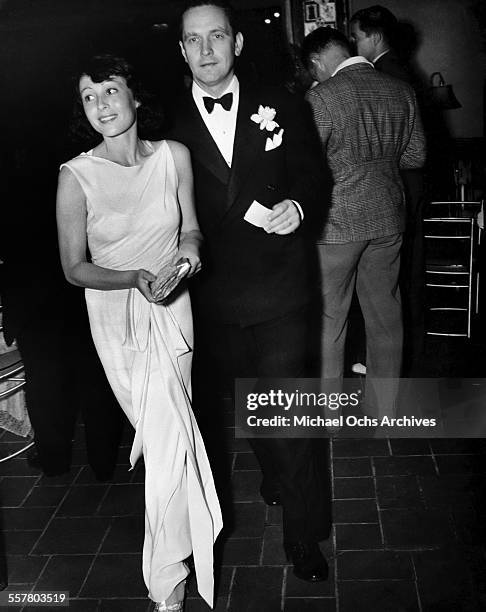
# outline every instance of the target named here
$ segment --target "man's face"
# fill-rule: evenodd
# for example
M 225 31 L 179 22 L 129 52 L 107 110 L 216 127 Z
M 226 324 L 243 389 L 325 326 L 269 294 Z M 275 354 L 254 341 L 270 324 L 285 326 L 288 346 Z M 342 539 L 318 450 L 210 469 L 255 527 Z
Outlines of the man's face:
M 234 34 L 225 13 L 221 8 L 211 5 L 206 5 L 189 9 L 183 16 L 181 50 L 184 57 L 190 68 L 196 83 L 207 92 L 217 96 L 221 94 L 226 88 L 234 74 L 234 65 L 235 57 L 240 55 L 243 44 L 243 37 L 241 33 Z
M 358 22 L 355 21 L 351 23 L 350 34 L 350 40 L 355 45 L 357 53 L 370 61 L 372 61 L 376 55 L 376 48 L 373 34 L 368 35 L 360 29 Z

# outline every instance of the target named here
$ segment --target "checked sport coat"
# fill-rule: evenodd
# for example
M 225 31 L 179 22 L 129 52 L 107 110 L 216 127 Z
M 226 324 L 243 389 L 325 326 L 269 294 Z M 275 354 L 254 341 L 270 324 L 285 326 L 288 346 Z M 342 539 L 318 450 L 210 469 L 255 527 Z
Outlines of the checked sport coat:
M 342 243 L 369 240 L 402 232 L 405 227 L 405 201 L 400 170 L 422 167 L 425 161 L 425 138 L 414 92 L 409 85 L 376 70 L 367 63 L 361 62 L 344 67 L 334 76 L 310 90 L 306 96 L 312 108 L 323 149 L 333 179 L 331 207 L 320 240 L 324 243 Z

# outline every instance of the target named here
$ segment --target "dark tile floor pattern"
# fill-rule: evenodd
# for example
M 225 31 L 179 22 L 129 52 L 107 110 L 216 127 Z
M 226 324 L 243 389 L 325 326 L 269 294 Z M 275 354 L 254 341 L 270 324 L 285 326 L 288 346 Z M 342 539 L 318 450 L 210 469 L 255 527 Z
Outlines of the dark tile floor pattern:
M 330 562 L 330 580 L 313 585 L 295 579 L 281 549 L 281 509 L 265 507 L 258 493 L 260 474 L 246 441 L 232 438 L 232 429 L 227 427 L 229 455 L 232 467 L 232 528 L 225 533 L 218 550 L 216 611 L 244 612 L 329 612 L 422 612 L 473 611 L 486 610 L 486 574 L 484 492 L 486 465 L 486 445 L 484 440 L 469 440 L 335 439 L 331 445 L 334 504 L 334 526 L 331 540 L 321 545 Z M 141 574 L 141 552 L 143 533 L 143 466 L 128 472 L 129 432 L 122 448 L 115 480 L 107 485 L 95 482 L 86 463 L 81 425 L 75 442 L 73 469 L 64 477 L 45 478 L 29 467 L 23 455 L 0 465 L 1 517 L 8 562 L 9 590 L 69 590 L 71 612 L 148 612 L 151 608 Z M 194 580 L 190 582 L 186 612 L 209 609 L 197 595 Z M 21 446 L 19 439 L 5 432 L 0 436 L 0 456 Z

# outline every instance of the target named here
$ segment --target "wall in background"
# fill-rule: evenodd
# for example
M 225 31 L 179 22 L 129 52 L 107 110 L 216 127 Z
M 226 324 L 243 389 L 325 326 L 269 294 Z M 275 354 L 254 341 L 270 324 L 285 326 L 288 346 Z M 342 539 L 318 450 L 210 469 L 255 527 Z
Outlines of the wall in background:
M 472 138 L 484 136 L 483 85 L 486 78 L 486 45 L 485 38 L 486 23 L 482 23 L 483 35 L 481 31 L 479 12 L 484 18 L 486 13 L 482 4 L 483 0 L 375 0 L 349 0 L 350 15 L 362 8 L 378 3 L 392 11 L 398 19 L 414 27 L 417 37 L 417 46 L 413 64 L 421 79 L 424 83 L 434 71 L 440 71 L 446 82 L 453 85 L 456 96 L 462 104 L 462 108 L 443 112 L 452 138 Z
M 78 152 L 69 150 L 71 144 L 67 136 L 75 90 L 71 77 L 84 57 L 101 52 L 110 52 L 126 56 L 135 64 L 146 87 L 152 91 L 170 116 L 170 109 L 183 85 L 187 69 L 180 52 L 178 41 L 178 20 L 183 0 L 68 0 L 9 0 L 0 4 L 0 87 L 2 94 L 1 134 L 7 150 L 28 148 L 32 138 L 42 143 L 43 163 L 50 164 L 56 172 L 60 161 Z M 286 14 L 283 0 L 235 0 L 235 8 L 242 12 L 242 28 L 245 33 L 245 49 L 238 67 L 241 73 L 253 78 L 261 77 L 267 81 L 281 83 L 287 81 L 292 65 L 286 42 Z
M 57 0 L 10 0 L 0 1 L 0 60 L 6 74 L 0 75 L 0 80 L 6 79 L 10 86 L 5 89 L 16 105 L 27 99 L 26 90 L 32 87 L 49 92 L 55 90 L 54 102 L 56 107 L 58 94 L 68 95 L 69 89 L 64 77 L 70 72 L 69 64 L 83 49 L 109 47 L 112 41 L 135 50 L 152 81 L 168 90 L 183 68 L 176 41 L 162 33 L 156 34 L 147 27 L 150 22 L 171 21 L 180 10 L 182 0 L 107 0 L 103 3 L 93 0 L 73 0 L 68 3 Z M 348 0 L 350 14 L 377 1 L 392 10 L 400 20 L 411 25 L 418 37 L 414 64 L 422 82 L 426 82 L 432 72 L 440 71 L 448 83 L 452 83 L 463 108 L 443 113 L 453 138 L 473 138 L 485 135 L 483 107 L 483 84 L 486 78 L 486 35 L 481 36 L 478 12 L 486 19 L 486 0 Z M 275 44 L 267 44 L 284 30 L 289 34 L 289 19 L 302 20 L 302 0 L 233 0 L 237 9 L 246 9 L 251 25 L 247 33 L 247 47 L 244 54 L 246 60 L 259 65 L 282 59 L 273 57 Z M 281 8 L 281 24 L 272 23 L 265 30 L 260 22 L 266 9 L 271 18 L 274 8 Z M 336 5 L 341 12 L 346 0 L 341 0 Z M 300 4 L 298 12 L 290 9 Z M 164 69 L 164 79 L 159 77 Z M 35 118 L 31 112 L 27 117 Z

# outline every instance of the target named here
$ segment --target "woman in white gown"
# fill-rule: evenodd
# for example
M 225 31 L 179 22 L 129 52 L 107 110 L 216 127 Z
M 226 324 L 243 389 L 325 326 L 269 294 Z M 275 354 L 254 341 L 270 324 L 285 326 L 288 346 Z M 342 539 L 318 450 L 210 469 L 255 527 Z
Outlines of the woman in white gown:
M 206 453 L 191 407 L 192 318 L 187 289 L 177 291 L 164 304 L 154 303 L 150 286 L 162 265 L 185 258 L 190 262 L 190 276 L 200 268 L 199 250 L 201 238 L 194 210 L 192 172 L 188 149 L 174 141 L 152 142 L 138 138 L 137 114 L 142 98 L 133 79 L 131 66 L 123 59 L 110 56 L 96 56 L 79 78 L 79 95 L 88 123 L 103 139 L 96 147 L 62 165 L 59 178 L 57 208 L 59 243 L 63 268 L 68 282 L 86 288 L 86 298 L 92 335 L 108 379 L 119 402 L 136 431 L 129 461 L 133 467 L 143 453 L 145 464 L 145 535 L 143 551 L 143 572 L 150 598 L 156 602 L 155 610 L 182 610 L 185 580 L 188 570 L 184 560 L 193 554 L 199 592 L 209 605 L 213 605 L 213 544 L 222 526 L 220 509 Z M 88 245 L 91 259 L 85 257 Z

